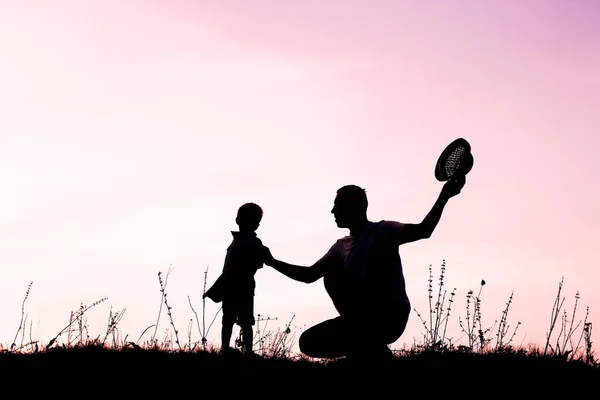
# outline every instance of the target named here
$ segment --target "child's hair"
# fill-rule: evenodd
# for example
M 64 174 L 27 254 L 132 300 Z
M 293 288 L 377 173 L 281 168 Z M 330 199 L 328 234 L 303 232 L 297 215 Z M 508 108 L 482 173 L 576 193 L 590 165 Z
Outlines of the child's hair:
M 261 207 L 254 203 L 250 202 L 242 205 L 238 210 L 236 221 L 239 225 L 243 225 L 257 227 L 261 220 L 263 215 L 263 211 Z

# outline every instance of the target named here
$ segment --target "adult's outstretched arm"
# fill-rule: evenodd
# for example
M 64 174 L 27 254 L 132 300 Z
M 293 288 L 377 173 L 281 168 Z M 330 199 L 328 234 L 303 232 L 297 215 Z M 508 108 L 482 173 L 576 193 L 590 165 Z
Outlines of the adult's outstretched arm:
M 310 283 L 314 282 L 323 276 L 324 274 L 322 263 L 317 263 L 311 266 L 302 266 L 291 264 L 275 259 L 271 254 L 269 249 L 265 246 L 265 259 L 264 263 L 286 276 L 299 282 Z
M 441 190 L 439 195 L 429 212 L 420 223 L 414 224 L 405 224 L 401 233 L 400 244 L 412 242 L 431 237 L 440 220 L 445 207 L 451 197 L 455 196 L 460 193 L 465 183 L 465 177 L 455 180 L 451 180 L 445 183 Z

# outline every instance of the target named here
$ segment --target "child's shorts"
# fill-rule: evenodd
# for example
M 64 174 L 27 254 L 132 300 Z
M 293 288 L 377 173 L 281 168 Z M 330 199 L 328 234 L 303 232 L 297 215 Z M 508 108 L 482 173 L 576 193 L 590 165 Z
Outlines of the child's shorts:
M 248 298 L 237 298 L 225 299 L 223 300 L 222 309 L 223 313 L 222 320 L 223 323 L 236 323 L 239 325 L 255 325 L 254 310 L 254 300 L 252 296 Z

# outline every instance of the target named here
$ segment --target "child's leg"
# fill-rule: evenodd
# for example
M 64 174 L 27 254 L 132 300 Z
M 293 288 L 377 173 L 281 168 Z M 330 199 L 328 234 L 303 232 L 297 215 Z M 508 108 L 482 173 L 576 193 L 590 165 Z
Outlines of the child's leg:
M 233 322 L 226 319 L 224 319 L 222 324 L 221 339 L 222 347 L 222 351 L 226 351 L 230 349 L 230 344 L 233 328 L 234 323 Z
M 243 339 L 246 354 L 252 354 L 253 329 L 253 325 L 255 324 L 254 311 L 254 299 L 253 295 L 246 295 L 241 299 L 238 317 L 238 323 L 242 331 L 242 341 Z
M 230 345 L 233 328 L 235 321 L 235 310 L 234 305 L 230 299 L 223 299 L 223 308 L 221 337 L 222 349 L 224 351 L 230 350 Z
M 240 325 L 240 327 L 242 331 L 242 339 L 244 343 L 245 351 L 246 354 L 249 354 L 253 352 L 252 348 L 253 342 L 252 344 L 253 338 L 253 329 L 251 324 L 248 323 Z

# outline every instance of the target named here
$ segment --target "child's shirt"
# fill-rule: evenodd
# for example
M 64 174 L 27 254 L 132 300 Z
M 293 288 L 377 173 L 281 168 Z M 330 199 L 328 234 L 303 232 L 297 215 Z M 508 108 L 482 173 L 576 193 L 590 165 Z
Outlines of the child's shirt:
M 257 236 L 255 232 L 246 233 L 242 232 L 232 231 L 233 240 L 227 249 L 223 271 L 225 295 L 227 297 L 239 295 L 254 295 L 255 281 L 254 277 L 258 269 L 263 268 L 263 247 L 262 242 Z

